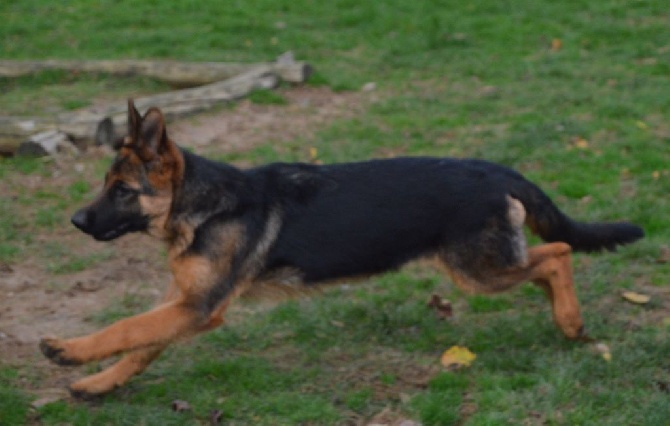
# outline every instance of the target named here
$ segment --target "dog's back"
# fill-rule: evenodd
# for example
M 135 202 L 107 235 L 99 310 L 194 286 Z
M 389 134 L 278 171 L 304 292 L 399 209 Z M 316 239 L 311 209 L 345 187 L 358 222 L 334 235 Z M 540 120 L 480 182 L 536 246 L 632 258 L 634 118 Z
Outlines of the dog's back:
M 290 266 L 299 270 L 307 283 L 355 275 L 367 275 L 397 267 L 414 258 L 434 253 L 443 248 L 466 241 L 486 227 L 487 222 L 505 222 L 507 213 L 506 191 L 500 179 L 508 170 L 486 162 L 428 158 L 399 158 L 328 166 L 273 165 L 254 172 L 268 174 L 278 181 L 284 191 L 271 191 L 281 197 L 274 202 L 281 207 L 282 227 L 266 261 L 267 269 Z
M 268 192 L 265 202 L 279 206 L 283 222 L 276 240 L 266 259 L 266 271 L 284 267 L 295 268 L 307 284 L 349 276 L 368 275 L 398 267 L 409 260 L 423 256 L 454 251 L 462 258 L 464 252 L 496 252 L 488 262 L 498 268 L 513 266 L 522 261 L 517 254 L 521 227 L 510 221 L 510 197 L 521 202 L 533 230 L 551 241 L 565 241 L 578 248 L 592 249 L 630 241 L 643 236 L 639 228 L 625 224 L 579 224 L 580 229 L 556 208 L 549 198 L 534 185 L 512 170 L 486 161 L 430 158 L 397 158 L 326 166 L 294 164 L 274 164 L 250 171 L 249 176 L 259 182 L 254 185 Z M 606 229 L 612 232 L 592 236 L 587 233 L 594 229 Z

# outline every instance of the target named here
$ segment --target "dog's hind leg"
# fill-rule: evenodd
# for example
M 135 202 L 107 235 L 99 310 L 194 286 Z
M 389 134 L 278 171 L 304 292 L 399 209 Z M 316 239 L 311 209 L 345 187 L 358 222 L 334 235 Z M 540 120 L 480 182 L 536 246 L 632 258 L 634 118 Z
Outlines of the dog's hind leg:
M 575 291 L 573 278 L 571 248 L 567 243 L 556 242 L 542 245 L 532 248 L 529 252 L 529 268 L 530 280 L 544 290 L 551 302 L 554 321 L 568 338 L 589 340 L 585 333 L 578 300 Z
M 574 287 L 571 260 L 571 248 L 568 244 L 560 242 L 544 244 L 528 249 L 523 231 L 526 215 L 523 205 L 517 200 L 508 195 L 506 215 L 493 216 L 485 228 L 465 241 L 443 247 L 438 256 L 458 286 L 472 292 L 493 293 L 504 291 L 523 282 L 530 281 L 542 288 L 551 301 L 554 321 L 566 336 L 572 339 L 585 338 L 579 306 Z
M 573 279 L 571 260 L 571 247 L 564 243 L 556 242 L 530 248 L 527 252 L 527 260 L 521 264 L 506 268 L 487 268 L 484 264 L 479 268 L 475 269 L 473 264 L 467 269 L 460 267 L 447 266 L 451 277 L 458 286 L 470 292 L 479 293 L 495 293 L 504 291 L 524 282 L 530 281 L 542 288 L 546 293 L 552 304 L 553 318 L 556 324 L 569 339 L 577 339 L 586 338 L 583 327 L 578 300 L 575 293 Z

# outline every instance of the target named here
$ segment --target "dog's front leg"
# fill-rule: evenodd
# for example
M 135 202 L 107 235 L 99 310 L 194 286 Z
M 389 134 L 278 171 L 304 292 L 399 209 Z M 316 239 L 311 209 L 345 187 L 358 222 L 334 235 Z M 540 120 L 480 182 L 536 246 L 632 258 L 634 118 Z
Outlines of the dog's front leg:
M 168 345 L 164 344 L 135 350 L 126 354 L 114 364 L 99 372 L 85 377 L 71 384 L 69 388 L 72 395 L 78 398 L 89 399 L 108 392 L 123 385 L 132 377 L 140 373 L 149 366 L 149 364 L 157 358 Z
M 132 377 L 144 371 L 152 361 L 156 359 L 169 344 L 165 343 L 135 350 L 126 354 L 116 363 L 97 373 L 83 378 L 70 385 L 69 389 L 75 397 L 87 399 L 109 392 L 125 383 Z M 230 301 L 233 297 L 229 297 L 226 301 L 216 308 L 210 315 L 209 320 L 195 331 L 196 333 L 208 331 L 223 324 L 223 315 Z M 174 287 L 167 292 L 164 302 L 172 301 L 180 291 Z
M 187 335 L 201 327 L 208 319 L 198 308 L 184 298 L 173 301 L 160 306 L 148 312 L 121 320 L 102 330 L 87 336 L 65 340 L 46 338 L 41 341 L 40 347 L 45 356 L 60 365 L 77 365 L 88 362 L 103 359 L 124 352 L 157 345 L 165 345 L 181 336 Z
M 69 389 L 74 396 L 86 399 L 108 392 L 122 385 L 126 382 L 133 376 L 143 371 L 168 345 L 164 344 L 136 350 L 128 353 L 114 364 L 97 373 L 85 377 L 70 385 Z M 167 303 L 175 300 L 179 297 L 181 293 L 174 281 L 172 281 L 160 303 Z
M 59 365 L 76 365 L 105 358 L 124 352 L 155 346 L 163 346 L 180 337 L 188 337 L 209 327 L 210 322 L 219 320 L 213 317 L 217 310 L 219 303 L 210 303 L 212 293 L 216 294 L 217 301 L 225 301 L 235 294 L 235 284 L 230 277 L 231 267 L 220 261 L 214 262 L 205 257 L 192 255 L 173 260 L 172 265 L 175 286 L 179 289 L 178 297 L 148 312 L 118 321 L 102 330 L 87 336 L 65 340 L 49 338 L 43 339 L 40 345 L 42 352 L 50 359 Z
M 69 386 L 73 395 L 86 398 L 108 392 L 123 384 L 133 376 L 143 371 L 172 341 L 212 329 L 223 323 L 223 315 L 229 303 L 247 287 L 246 280 L 235 280 L 239 275 L 233 266 L 232 256 L 214 258 L 195 254 L 172 258 L 171 264 L 174 280 L 164 299 L 165 303 L 146 313 L 119 321 L 100 331 L 87 336 L 65 340 L 44 338 L 40 345 L 43 353 L 54 362 L 63 365 L 74 365 L 105 358 L 123 352 L 127 352 L 118 362 L 98 373 L 84 378 Z
M 99 372 L 83 378 L 70 385 L 69 389 L 73 396 L 80 398 L 87 399 L 106 393 L 126 383 L 129 379 L 145 370 L 151 362 L 155 360 L 169 344 L 165 343 L 135 350 L 126 354 L 118 361 L 114 364 Z M 211 314 L 209 321 L 199 328 L 195 332 L 204 332 L 215 328 L 223 324 L 223 311 L 225 308 L 223 306 Z

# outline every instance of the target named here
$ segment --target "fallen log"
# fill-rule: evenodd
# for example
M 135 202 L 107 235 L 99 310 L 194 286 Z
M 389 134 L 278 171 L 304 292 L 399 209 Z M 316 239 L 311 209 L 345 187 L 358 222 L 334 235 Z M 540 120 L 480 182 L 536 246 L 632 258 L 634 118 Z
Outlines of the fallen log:
M 82 73 L 101 73 L 124 76 L 148 76 L 167 83 L 176 87 L 193 87 L 224 80 L 257 68 L 260 65 L 268 67 L 284 81 L 291 83 L 302 83 L 311 75 L 312 69 L 310 65 L 304 62 L 295 61 L 290 53 L 280 56 L 276 62 L 257 64 L 210 62 L 193 63 L 163 60 L 9 60 L 0 60 L 0 77 L 16 77 L 33 74 L 46 70 L 59 70 Z
M 126 121 L 126 99 L 105 107 L 91 107 L 46 118 L 28 117 L 0 117 L 0 138 L 2 153 L 14 153 L 20 144 L 32 134 L 55 130 L 65 133 L 71 140 L 84 144 L 92 142 L 96 137 L 100 139 L 96 143 L 108 143 L 113 137 L 108 129 L 124 129 Z M 208 109 L 215 105 L 234 101 L 255 90 L 273 89 L 282 81 L 272 65 L 263 64 L 250 69 L 239 75 L 225 80 L 193 88 L 183 89 L 134 99 L 135 105 L 142 111 L 154 106 L 160 108 L 167 117 L 175 117 Z M 102 134 L 99 126 L 104 126 Z

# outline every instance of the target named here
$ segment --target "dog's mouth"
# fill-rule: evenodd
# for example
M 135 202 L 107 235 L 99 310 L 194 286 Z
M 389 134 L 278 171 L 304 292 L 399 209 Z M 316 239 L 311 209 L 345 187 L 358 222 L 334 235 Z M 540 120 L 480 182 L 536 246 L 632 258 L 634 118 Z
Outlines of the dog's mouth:
M 92 234 L 93 238 L 98 241 L 109 241 L 119 237 L 124 234 L 131 230 L 131 223 L 123 223 L 115 228 L 101 233 Z

